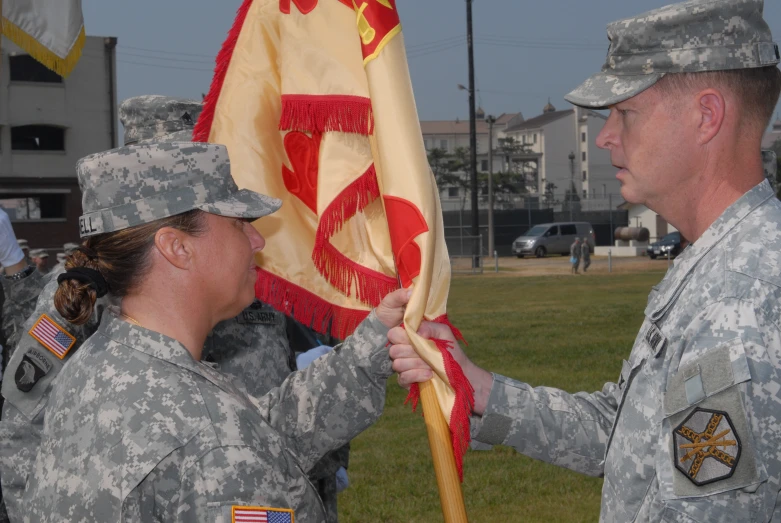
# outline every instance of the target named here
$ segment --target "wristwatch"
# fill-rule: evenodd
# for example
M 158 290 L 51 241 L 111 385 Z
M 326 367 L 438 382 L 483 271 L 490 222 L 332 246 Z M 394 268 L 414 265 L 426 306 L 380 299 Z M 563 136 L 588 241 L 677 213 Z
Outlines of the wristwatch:
M 33 273 L 36 268 L 32 265 L 28 265 L 27 267 L 16 273 L 10 276 L 6 275 L 3 277 L 7 281 L 18 281 L 23 279 L 27 277 Z

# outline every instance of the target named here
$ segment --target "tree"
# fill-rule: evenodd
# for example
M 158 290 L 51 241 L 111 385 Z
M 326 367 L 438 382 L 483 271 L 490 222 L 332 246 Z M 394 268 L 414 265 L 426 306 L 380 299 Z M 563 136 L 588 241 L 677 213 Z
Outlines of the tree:
M 545 187 L 543 198 L 543 202 L 546 207 L 553 207 L 557 203 L 555 199 L 555 190 L 558 188 L 557 185 L 551 182 L 546 182 Z
M 535 165 L 530 162 L 520 161 L 516 159 L 517 156 L 530 153 L 530 146 L 522 143 L 513 137 L 499 138 L 499 149 L 504 156 L 510 159 L 507 171 L 509 183 L 516 185 L 517 189 L 514 193 L 521 194 L 528 193 L 530 188 L 537 192 L 537 169 L 528 167 L 531 165 Z
M 468 148 L 458 147 L 453 155 L 443 149 L 435 148 L 428 151 L 428 161 L 435 178 L 437 185 L 440 190 L 452 187 L 457 187 L 463 191 L 464 195 L 462 198 L 462 209 L 465 207 L 466 197 L 470 189 L 468 178 L 465 174 L 469 163 L 469 152 Z

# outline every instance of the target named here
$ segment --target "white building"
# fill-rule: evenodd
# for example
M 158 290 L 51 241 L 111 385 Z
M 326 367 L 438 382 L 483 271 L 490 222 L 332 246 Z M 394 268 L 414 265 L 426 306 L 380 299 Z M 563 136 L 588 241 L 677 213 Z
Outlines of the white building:
M 69 77 L 64 79 L 37 62 L 8 40 L 2 39 L 0 62 L 0 83 L 5 91 L 0 99 L 0 206 L 10 215 L 17 237 L 28 239 L 31 248 L 60 248 L 64 242 L 79 240 L 78 219 L 81 213 L 81 197 L 77 181 L 75 167 L 77 160 L 89 154 L 116 147 L 118 142 L 116 84 L 116 38 L 90 37 L 86 39 L 81 59 Z
M 629 227 L 648 228 L 650 237 L 648 242 L 654 242 L 659 240 L 666 235 L 677 230 L 674 226 L 670 224 L 662 217 L 642 204 L 633 204 L 626 202 L 618 207 L 619 209 L 628 211 L 628 217 Z

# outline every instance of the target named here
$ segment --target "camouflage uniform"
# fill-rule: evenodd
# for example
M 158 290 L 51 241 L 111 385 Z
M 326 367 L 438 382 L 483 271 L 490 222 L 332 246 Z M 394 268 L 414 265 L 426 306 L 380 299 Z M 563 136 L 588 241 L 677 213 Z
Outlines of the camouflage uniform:
M 765 175 L 772 187 L 774 191 L 778 191 L 778 183 L 777 179 L 778 163 L 777 156 L 775 152 L 771 150 L 763 150 L 762 153 L 763 166 Z
M 392 370 L 385 348 L 387 329 L 372 315 L 342 347 L 305 370 L 291 375 L 281 386 L 262 398 L 255 398 L 207 364 L 195 361 L 181 343 L 105 314 L 97 332 L 72 357 L 73 363 L 62 368 L 49 405 L 44 435 L 24 497 L 25 520 L 186 520 L 201 521 L 228 520 L 234 506 L 256 505 L 295 510 L 298 521 L 324 521 L 325 512 L 305 473 L 324 453 L 343 444 L 374 421 L 383 408 L 385 380 Z M 193 209 L 228 216 L 259 218 L 278 209 L 280 201 L 237 188 L 231 179 L 225 146 L 208 144 L 172 143 L 132 146 L 96 154 L 81 160 L 78 169 L 85 213 L 80 220 L 81 237 L 115 231 Z M 120 172 L 123 181 L 119 195 L 113 181 Z M 30 367 L 41 363 L 30 357 Z
M 506 444 L 529 456 L 593 476 L 604 476 L 600 521 L 740 522 L 781 520 L 781 506 L 777 501 L 781 487 L 781 396 L 781 279 L 778 275 L 781 264 L 781 205 L 767 181 L 761 182 L 723 212 L 695 243 L 688 246 L 649 296 L 644 322 L 616 383 L 607 383 L 600 392 L 571 394 L 557 389 L 531 386 L 496 374 L 483 417 L 473 419 L 473 438 L 484 444 Z M 662 72 L 773 65 L 779 61 L 762 16 L 762 1 L 705 1 L 701 0 L 667 7 L 610 25 L 611 47 L 604 70 L 567 97 L 579 105 L 601 107 L 628 99 L 654 83 Z M 646 71 L 649 78 L 619 77 L 611 70 L 634 65 Z
M 585 237 L 582 242 L 580 247 L 582 263 L 583 263 L 583 272 L 587 271 L 591 264 L 590 255 L 590 247 L 587 239 Z

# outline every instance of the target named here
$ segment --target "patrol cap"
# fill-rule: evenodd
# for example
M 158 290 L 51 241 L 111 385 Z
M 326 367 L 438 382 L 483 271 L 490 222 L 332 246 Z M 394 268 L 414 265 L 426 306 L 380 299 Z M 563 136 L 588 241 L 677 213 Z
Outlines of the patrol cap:
M 157 95 L 143 95 L 124 100 L 119 107 L 119 117 L 124 129 L 124 144 L 129 145 L 146 140 L 154 140 L 159 141 L 164 137 L 169 141 L 190 141 L 192 137 L 192 130 L 203 108 L 203 103 L 194 100 Z
M 777 65 L 780 57 L 778 45 L 773 42 L 771 32 L 763 17 L 764 0 L 692 0 L 670 5 L 635 16 L 610 23 L 606 29 L 610 43 L 606 61 L 600 72 L 592 76 L 564 98 L 579 107 L 604 108 L 628 99 L 651 87 L 667 73 L 686 73 L 755 68 Z
M 63 245 L 63 249 L 65 254 L 68 255 L 73 253 L 80 245 L 77 243 L 72 242 L 68 242 Z
M 17 239 L 17 243 L 20 249 L 29 251 L 28 241 L 25 239 Z
M 34 249 L 30 250 L 29 254 L 31 258 L 48 258 L 49 256 L 48 252 L 44 249 Z
M 280 200 L 244 189 L 239 190 L 231 176 L 229 157 L 225 145 L 185 142 L 170 142 L 131 145 L 87 156 L 77 162 L 77 174 L 82 194 L 82 205 L 84 212 L 80 219 L 80 234 L 82 238 L 120 230 L 197 209 L 217 215 L 255 219 L 275 212 L 282 205 Z
M 58 263 L 62 263 L 66 261 L 67 255 L 68 254 L 62 253 L 58 253 L 57 252 L 56 257 Z

